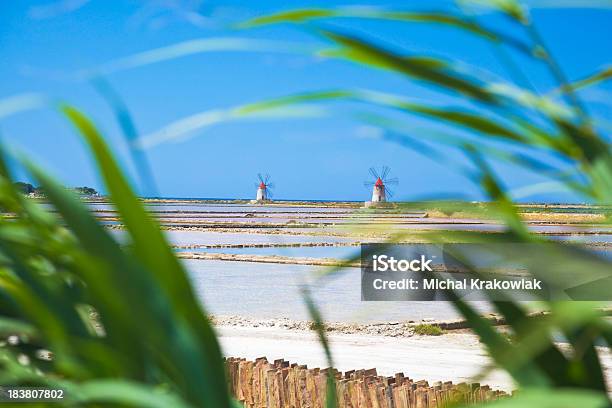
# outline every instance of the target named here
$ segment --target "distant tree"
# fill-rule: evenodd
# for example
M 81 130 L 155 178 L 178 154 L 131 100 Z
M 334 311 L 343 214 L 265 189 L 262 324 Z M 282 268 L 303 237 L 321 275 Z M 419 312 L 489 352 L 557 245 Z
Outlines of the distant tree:
M 29 194 L 34 193 L 36 189 L 35 188 L 32 184 L 23 182 L 15 182 L 14 184 L 17 189 L 24 194 Z
M 91 196 L 95 196 L 98 195 L 98 192 L 93 188 L 85 186 L 81 187 L 78 187 L 74 188 L 74 191 L 81 195 Z

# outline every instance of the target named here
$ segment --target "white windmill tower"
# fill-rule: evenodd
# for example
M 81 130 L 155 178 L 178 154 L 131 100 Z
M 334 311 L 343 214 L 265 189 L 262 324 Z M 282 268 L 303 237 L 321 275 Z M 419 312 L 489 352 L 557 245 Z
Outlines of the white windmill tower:
M 260 203 L 269 201 L 272 196 L 272 192 L 271 190 L 274 186 L 274 184 L 270 182 L 270 177 L 267 173 L 264 178 L 261 174 L 256 175 L 258 179 L 258 183 L 256 183 L 257 190 L 255 202 Z
M 398 185 L 398 178 L 387 178 L 391 169 L 384 165 L 380 174 L 373 167 L 368 169 L 374 180 L 363 183 L 367 187 L 372 187 L 372 195 L 371 200 L 365 203 L 366 207 L 378 205 L 387 202 L 387 197 L 393 197 L 393 192 L 389 189 L 388 185 Z

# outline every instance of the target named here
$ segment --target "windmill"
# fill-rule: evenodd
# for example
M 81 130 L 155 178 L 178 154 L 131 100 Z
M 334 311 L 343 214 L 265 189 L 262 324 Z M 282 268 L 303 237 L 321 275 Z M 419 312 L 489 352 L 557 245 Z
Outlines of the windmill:
M 259 172 L 257 176 L 258 182 L 254 184 L 257 188 L 256 198 L 256 202 L 262 202 L 269 201 L 272 196 L 272 192 L 271 189 L 274 188 L 274 184 L 270 182 L 270 177 L 267 173 L 264 177 Z
M 372 177 L 373 177 L 373 181 L 366 182 L 363 184 L 367 187 L 373 186 L 372 197 L 370 203 L 370 205 L 374 203 L 383 203 L 387 201 L 387 197 L 393 197 L 393 192 L 389 189 L 389 185 L 398 185 L 398 178 L 387 178 L 391 169 L 387 166 L 383 166 L 380 175 L 374 167 L 370 168 L 369 171 Z

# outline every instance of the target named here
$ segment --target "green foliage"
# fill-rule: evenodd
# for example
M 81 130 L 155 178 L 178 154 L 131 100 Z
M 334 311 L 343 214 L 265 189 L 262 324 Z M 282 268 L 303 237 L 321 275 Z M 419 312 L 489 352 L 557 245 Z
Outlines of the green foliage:
M 15 182 L 14 185 L 17 190 L 23 194 L 30 194 L 35 192 L 35 187 L 29 183 L 21 182 Z
M 550 408 L 571 408 L 575 407 L 588 408 L 604 408 L 609 406 L 609 401 L 606 396 L 599 393 L 576 389 L 548 391 L 543 389 L 526 389 L 515 395 L 511 398 L 485 404 L 487 407 L 504 408 L 529 407 Z
M 78 194 L 86 196 L 94 196 L 98 195 L 98 192 L 93 188 L 85 186 L 81 187 L 76 187 L 75 186 L 74 191 Z
M 19 181 L 13 183 L 16 189 L 23 194 L 34 194 L 42 196 L 45 194 L 43 187 L 36 187 L 29 183 Z M 82 187 L 76 187 L 71 190 L 79 195 L 84 196 L 97 196 L 99 193 L 95 189 L 91 187 L 84 186 Z
M 490 2 L 470 1 L 461 3 L 466 10 L 473 6 L 492 8 L 509 17 L 515 26 L 515 31 L 524 31 L 529 42 L 518 42 L 508 35 L 480 35 L 491 32 L 483 28 L 467 13 L 455 27 L 491 43 L 505 58 L 500 60 L 513 75 L 508 82 L 489 83 L 476 74 L 480 70 L 463 65 L 461 73 L 454 69 L 452 61 L 403 53 L 365 36 L 319 28 L 314 22 L 330 18 L 362 18 L 393 19 L 403 13 L 378 9 L 338 10 L 296 10 L 258 18 L 245 25 L 289 23 L 307 24 L 312 32 L 329 40 L 333 48 L 323 52 L 328 57 L 345 59 L 366 67 L 390 71 L 408 79 L 435 86 L 441 91 L 457 96 L 457 106 L 435 106 L 414 102 L 400 95 L 385 94 L 371 89 L 332 89 L 287 96 L 250 105 L 245 113 L 287 105 L 336 101 L 356 101 L 378 112 L 360 113 L 357 118 L 384 131 L 382 138 L 425 153 L 436 160 L 450 162 L 432 144 L 436 143 L 458 149 L 473 165 L 458 169 L 478 184 L 491 201 L 485 208 L 455 201 L 429 203 L 430 208 L 447 213 L 462 211 L 501 220 L 507 228 L 503 234 L 483 234 L 475 232 L 434 232 L 425 235 L 431 242 L 528 243 L 542 240 L 531 234 L 522 221 L 509 193 L 489 163 L 493 159 L 502 160 L 545 176 L 557 185 L 607 209 L 612 202 L 612 155 L 609 141 L 583 107 L 576 90 L 607 80 L 610 76 L 609 68 L 573 83 L 569 82 L 543 42 L 524 7 L 512 0 Z M 543 298 L 540 306 L 551 311 L 542 319 L 530 319 L 522 304 L 511 300 L 490 301 L 508 323 L 511 333 L 507 336 L 497 331 L 467 303 L 455 297 L 453 303 L 482 341 L 496 365 L 509 373 L 520 387 L 518 396 L 492 405 L 519 407 L 564 406 L 609 406 L 610 402 L 596 345 L 612 346 L 612 325 L 596 308 L 597 304 L 581 302 L 546 302 Z M 612 291 L 612 264 L 578 247 L 552 243 L 539 253 L 524 255 L 529 273 L 562 290 L 571 298 L 589 297 L 607 299 Z M 512 60 L 506 49 L 517 50 L 545 67 L 558 82 L 558 87 L 544 96 L 529 87 L 521 87 L 526 76 Z M 416 132 L 403 120 L 380 112 L 380 108 L 427 118 L 447 125 L 444 134 L 423 129 Z M 533 153 L 544 153 L 568 163 L 564 168 L 550 165 L 534 158 Z M 447 24 L 456 16 L 449 15 L 447 19 L 423 19 L 419 22 Z M 566 285 L 575 280 L 578 272 L 584 283 L 568 290 Z M 560 333 L 566 342 L 563 352 L 555 339 Z M 507 254 L 503 249 L 494 254 L 501 257 L 518 256 Z M 479 274 L 478 268 L 468 264 L 474 274 Z M 399 232 L 394 239 L 401 239 L 406 233 Z M 429 332 L 430 327 L 421 327 L 418 331 Z M 604 209 L 609 223 L 610 212 Z M 426 203 L 414 204 L 421 209 Z M 417 20 L 412 16 L 405 22 Z
M 427 153 L 436 160 L 453 165 L 481 188 L 491 202 L 484 207 L 454 200 L 425 203 L 432 209 L 450 214 L 463 211 L 504 222 L 505 233 L 484 235 L 476 232 L 434 232 L 422 235 L 432 242 L 528 243 L 541 241 L 524 225 L 510 193 L 490 164 L 494 158 L 546 176 L 552 183 L 601 206 L 608 217 L 612 196 L 612 155 L 608 138 L 584 108 L 577 91 L 610 79 L 609 67 L 574 82 L 568 81 L 539 35 L 526 9 L 514 0 L 460 1 L 464 14 L 440 12 L 421 13 L 373 8 L 312 9 L 292 10 L 251 20 L 245 27 L 284 23 L 300 24 L 328 41 L 331 47 L 316 54 L 346 60 L 368 68 L 381 69 L 455 97 L 454 105 L 436 106 L 371 89 L 332 89 L 287 96 L 230 109 L 200 113 L 161 133 L 161 141 L 180 136 L 181 128 L 192 132 L 206 126 L 247 116 L 286 115 L 290 107 L 310 105 L 342 101 L 359 102 L 367 112 L 359 111 L 353 117 L 383 130 L 382 139 Z M 12 220 L 0 219 L 0 335 L 18 335 L 19 342 L 0 348 L 0 384 L 61 386 L 67 390 L 66 405 L 106 404 L 116 406 L 186 406 L 229 407 L 232 403 L 227 393 L 221 355 L 215 334 L 181 267 L 154 220 L 147 215 L 93 124 L 73 107 L 64 106 L 61 110 L 82 135 L 94 157 L 106 188 L 126 227 L 129 246 L 121 246 L 72 195 L 40 169 L 23 160 L 60 217 L 60 221 L 21 195 L 2 158 L 0 165 L 0 208 L 17 216 Z M 484 344 L 496 366 L 507 371 L 520 388 L 517 396 L 492 404 L 502 407 L 604 407 L 610 404 L 597 347 L 612 345 L 612 325 L 592 302 L 541 302 L 551 312 L 540 319 L 531 319 L 520 302 L 490 300 L 508 324 L 512 341 L 492 327 L 471 305 L 457 298 L 452 301 Z M 509 80 L 490 82 L 480 69 L 425 55 L 407 54 L 368 36 L 321 28 L 317 23 L 332 18 L 369 18 L 409 24 L 437 24 L 465 32 L 491 44 L 510 73 Z M 577 246 L 553 244 L 536 257 L 527 257 L 528 272 L 558 287 L 577 271 L 590 278 L 566 293 L 571 297 L 586 293 L 606 295 L 612 292 L 612 265 Z M 224 50 L 287 51 L 288 45 L 236 38 L 194 40 L 116 60 L 82 76 L 88 78 L 198 53 Z M 537 92 L 508 52 L 516 52 L 547 69 L 558 84 L 545 95 Z M 470 13 L 475 5 L 500 12 L 513 24 L 512 36 L 483 26 Z M 0 118 L 21 110 L 39 108 L 47 100 L 37 95 L 24 95 L 0 103 Z M 321 317 L 307 287 L 302 292 L 329 364 L 334 364 Z M 131 144 L 137 133 L 122 102 L 107 88 L 102 88 Z M 414 114 L 446 126 L 444 132 L 421 129 L 416 136 L 409 124 Z M 457 148 L 471 165 L 467 166 L 448 161 L 438 146 Z M 535 159 L 534 154 L 544 152 L 567 164 L 561 167 Z M 52 360 L 38 358 L 39 350 L 52 350 Z M 417 329 L 427 335 L 436 331 L 424 324 Z M 144 159 L 133 154 L 143 171 Z
M 0 246 L 2 261 L 0 272 L 0 304 L 3 331 L 19 335 L 19 344 L 1 348 L 0 383 L 7 385 L 47 385 L 66 389 L 66 405 L 89 403 L 106 403 L 118 406 L 191 406 L 230 407 L 231 403 L 226 386 L 223 361 L 214 332 L 187 279 L 186 272 L 174 255 L 155 222 L 149 217 L 125 180 L 106 145 L 92 124 L 77 110 L 66 106 L 61 110 L 83 136 L 98 164 L 100 173 L 126 226 L 130 247 L 122 247 L 95 219 L 75 197 L 35 166 L 26 161 L 25 165 L 47 193 L 47 198 L 61 216 L 61 223 L 18 193 L 4 164 L 0 163 L 0 203 L 2 210 L 17 215 L 15 222 L 0 221 Z M 52 350 L 52 360 L 41 360 L 37 353 L 41 350 Z M 17 363 L 27 355 L 29 365 Z
M 438 326 L 430 324 L 426 324 L 422 323 L 423 324 L 418 324 L 413 327 L 413 330 L 414 334 L 418 335 L 429 336 L 439 336 L 445 333 L 444 332 L 439 326 Z

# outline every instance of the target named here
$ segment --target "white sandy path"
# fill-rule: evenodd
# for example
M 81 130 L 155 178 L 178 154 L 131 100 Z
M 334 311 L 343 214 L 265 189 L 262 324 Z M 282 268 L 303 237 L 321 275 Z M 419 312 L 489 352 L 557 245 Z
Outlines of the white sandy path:
M 462 333 L 450 333 L 442 336 L 417 336 L 402 338 L 348 334 L 330 334 L 329 338 L 336 368 L 342 371 L 366 368 L 376 368 L 379 375 L 391 375 L 400 372 L 415 380 L 439 381 L 470 382 L 490 361 L 477 337 L 472 334 Z M 270 361 L 277 359 L 283 359 L 312 367 L 327 367 L 326 362 L 321 346 L 312 332 L 293 331 L 267 327 L 246 328 L 236 327 L 217 327 L 225 356 L 241 357 L 253 360 L 264 355 Z M 497 370 L 479 381 L 494 388 L 510 391 L 514 388 L 511 378 L 502 371 Z M 609 349 L 600 353 L 606 372 L 608 382 L 612 389 L 612 354 Z
M 348 334 L 330 334 L 329 338 L 336 368 L 342 371 L 366 368 L 376 368 L 379 375 L 391 375 L 400 372 L 415 380 L 463 382 L 470 381 L 489 360 L 476 337 L 469 334 L 451 334 L 436 337 L 420 336 L 401 338 Z M 243 357 L 251 360 L 264 356 L 270 361 L 281 358 L 313 367 L 327 367 L 326 362 L 321 346 L 312 332 L 293 331 L 271 328 L 255 328 L 217 327 L 225 356 Z M 500 389 L 509 390 L 513 389 L 511 380 L 504 372 L 496 371 L 480 382 Z

